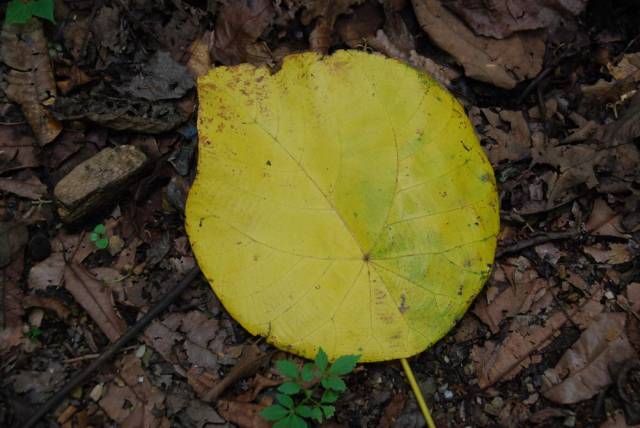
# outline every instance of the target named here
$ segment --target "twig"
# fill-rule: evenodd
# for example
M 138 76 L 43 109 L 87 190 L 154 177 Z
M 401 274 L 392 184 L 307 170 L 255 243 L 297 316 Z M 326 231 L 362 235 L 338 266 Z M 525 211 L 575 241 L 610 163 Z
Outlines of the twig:
M 549 67 L 544 70 L 536 77 L 531 81 L 527 87 L 523 92 L 518 98 L 516 102 L 517 104 L 521 104 L 526 97 L 538 86 L 540 82 L 544 79 L 554 70 L 556 66 L 554 65 Z
M 572 231 L 562 232 L 551 232 L 516 242 L 514 244 L 502 247 L 496 253 L 496 258 L 501 257 L 506 254 L 517 252 L 527 248 L 545 243 L 551 241 L 573 238 L 579 235 L 579 231 L 573 230 Z
M 82 384 L 103 364 L 116 354 L 127 342 L 134 338 L 152 321 L 171 304 L 172 301 L 183 292 L 186 288 L 199 274 L 200 270 L 196 267 L 189 272 L 182 280 L 139 320 L 122 335 L 118 340 L 107 347 L 101 355 L 84 369 L 76 374 L 66 385 L 59 390 L 40 407 L 36 412 L 23 426 L 25 428 L 31 428 L 45 415 L 52 409 L 56 407 L 73 389 Z

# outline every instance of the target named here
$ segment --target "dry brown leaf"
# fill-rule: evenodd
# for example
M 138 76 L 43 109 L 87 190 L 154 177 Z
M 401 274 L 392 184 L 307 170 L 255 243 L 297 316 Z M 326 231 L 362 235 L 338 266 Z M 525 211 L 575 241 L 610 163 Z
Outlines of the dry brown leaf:
M 206 31 L 201 37 L 194 40 L 188 50 L 189 54 L 190 54 L 189 59 L 186 65 L 191 72 L 196 76 L 204 76 L 212 67 L 213 62 L 211 56 L 211 52 L 213 48 L 215 39 L 213 31 Z
M 618 120 L 607 125 L 604 129 L 603 141 L 613 145 L 624 145 L 631 142 L 640 135 L 640 92 L 636 92 L 632 98 L 627 109 L 623 113 Z M 632 161 L 636 166 L 638 157 L 637 152 L 637 148 L 630 145 L 632 150 L 635 148 L 636 155 Z
M 526 121 L 522 112 L 516 111 L 501 110 L 495 118 L 491 116 L 495 113 L 486 108 L 482 110 L 490 124 L 482 131 L 482 135 L 489 138 L 495 142 L 495 144 L 484 146 L 488 157 L 494 166 L 505 160 L 518 161 L 522 160 L 531 156 L 531 136 L 527 121 Z
M 631 260 L 632 256 L 627 245 L 618 243 L 609 243 L 608 245 L 602 244 L 598 244 L 591 246 L 586 246 L 583 248 L 584 252 L 590 255 L 598 263 L 620 264 L 625 263 Z
M 616 410 L 606 421 L 599 426 L 599 428 L 640 428 L 640 424 L 627 425 L 624 413 L 622 410 Z
M 586 230 L 591 234 L 599 236 L 610 236 L 622 238 L 629 238 L 628 234 L 623 233 L 624 229 L 621 224 L 622 216 L 613 211 L 603 199 L 599 198 L 594 201 L 593 208 L 585 226 Z
M 107 337 L 113 342 L 117 340 L 124 332 L 127 326 L 123 319 L 119 317 L 113 303 L 112 291 L 91 275 L 78 263 L 71 262 L 67 264 L 64 273 L 65 288 L 73 295 L 75 299 L 87 312 Z
M 548 399 L 563 404 L 571 404 L 586 400 L 597 394 L 613 382 L 611 371 L 615 372 L 616 366 L 628 359 L 636 356 L 636 352 L 631 346 L 624 332 L 626 317 L 624 313 L 604 313 L 594 319 L 589 327 L 565 354 L 561 358 L 555 368 L 547 370 L 543 376 L 543 395 Z
M 29 175 L 28 178 L 21 179 L 16 176 L 9 178 L 0 177 L 0 191 L 7 192 L 29 199 L 36 200 L 42 199 L 47 192 L 47 188 L 35 175 Z
M 511 89 L 520 81 L 534 77 L 540 72 L 545 48 L 544 35 L 538 32 L 531 32 L 515 34 L 507 39 L 499 40 L 476 35 L 459 19 L 443 7 L 439 0 L 412 0 L 416 15 L 422 28 L 436 45 L 450 54 L 463 66 L 468 77 L 487 82 L 502 88 Z
M 11 222 L 9 223 L 0 223 L 0 268 L 9 264 L 12 260 L 22 257 L 22 253 L 29 237 L 28 229 L 24 224 L 20 223 Z
M 49 286 L 61 286 L 64 282 L 64 273 L 67 260 L 71 260 L 71 262 L 80 263 L 88 256 L 97 250 L 95 246 L 86 234 L 81 240 L 81 235 L 69 235 L 61 233 L 51 241 L 51 253 L 48 258 L 32 266 L 29 272 L 27 281 L 30 289 L 35 289 L 44 290 Z
M 631 306 L 634 311 L 640 311 L 640 282 L 634 282 L 627 285 L 626 290 L 627 298 Z
M 376 32 L 384 23 L 384 16 L 380 6 L 371 2 L 366 2 L 353 8 L 353 14 L 341 17 L 336 21 L 335 28 L 343 42 L 352 48 L 357 48 L 362 46 L 368 38 L 374 36 Z
M 248 390 L 241 394 L 236 397 L 236 401 L 245 402 L 252 402 L 260 395 L 261 391 L 267 388 L 272 388 L 280 385 L 283 383 L 283 379 L 274 379 L 263 376 L 258 373 L 248 382 Z
M 531 363 L 530 355 L 549 343 L 553 336 L 568 319 L 562 311 L 556 311 L 540 325 L 532 326 L 524 332 L 510 331 L 509 335 L 500 343 L 486 341 L 483 347 L 473 347 L 471 357 L 474 363 L 478 377 L 478 383 L 481 388 L 486 388 L 501 380 L 507 380 L 512 378 L 521 370 Z
M 10 171 L 20 169 L 40 166 L 38 159 L 39 149 L 30 129 L 25 125 L 4 125 L 0 124 L 0 174 Z
M 460 77 L 460 73 L 450 67 L 439 64 L 432 60 L 417 53 L 416 48 L 415 37 L 409 30 L 401 15 L 396 8 L 399 5 L 394 5 L 389 2 L 384 2 L 384 18 L 379 7 L 368 2 L 356 8 L 351 16 L 342 18 L 338 21 L 337 28 L 342 39 L 352 48 L 362 45 L 363 41 L 372 48 L 388 56 L 407 63 L 414 67 L 429 74 L 442 84 L 446 86 L 450 85 L 451 81 Z M 384 28 L 378 29 L 382 23 L 378 18 L 384 20 Z
M 187 372 L 187 381 L 199 398 L 203 398 L 216 384 L 219 380 L 219 376 L 217 374 L 207 371 L 202 368 L 193 365 Z
M 505 263 L 497 266 L 496 271 L 502 270 L 509 284 L 490 300 L 486 297 L 478 299 L 473 311 L 491 330 L 494 334 L 498 332 L 501 321 L 519 314 L 524 314 L 530 312 L 535 303 L 535 310 L 546 306 L 553 301 L 553 297 L 547 291 L 548 285 L 546 280 L 538 277 L 537 272 L 530 267 L 530 263 L 525 258 L 521 257 L 517 259 L 510 259 Z
M 4 360 L 13 348 L 17 346 L 23 339 L 23 326 L 22 317 L 24 313 L 22 303 L 23 297 L 23 293 L 19 286 L 20 280 L 24 266 L 24 261 L 22 256 L 14 258 L 11 263 L 0 269 L 0 359 Z
M 559 250 L 557 246 L 551 243 L 546 243 L 534 247 L 534 251 L 536 252 L 538 256 L 547 261 L 555 265 L 562 257 L 566 256 L 566 252 Z
M 479 2 L 475 0 L 448 0 L 445 4 L 463 18 L 476 34 L 502 39 L 520 31 L 534 30 L 554 26 L 581 13 L 586 8 L 587 0 L 554 0 L 542 2 L 532 2 L 528 0 L 495 0 L 490 3 Z
M 24 248 L 27 242 L 29 235 L 26 225 L 18 223 L 0 223 L 0 358 L 4 358 L 11 350 L 21 342 L 23 337 L 22 322 L 23 308 L 22 304 L 23 293 L 20 287 L 20 281 L 24 267 Z
M 331 43 L 331 38 L 337 17 L 351 12 L 352 7 L 362 3 L 365 0 L 308 0 L 304 5 L 305 9 L 301 16 L 301 20 L 304 25 L 310 25 L 315 19 L 315 26 L 309 36 L 309 41 L 311 49 L 320 53 L 327 53 Z
M 146 329 L 143 337 L 146 343 L 157 351 L 169 362 L 173 365 L 177 372 L 186 377 L 186 371 L 183 366 L 194 366 L 211 372 L 216 373 L 220 367 L 219 357 L 223 355 L 225 350 L 224 342 L 227 337 L 226 329 L 220 327 L 218 320 L 199 311 L 195 310 L 185 313 L 175 313 L 166 317 L 161 321 L 155 321 Z
M 568 319 L 567 315 L 582 325 L 590 323 L 589 315 L 596 315 L 600 313 L 597 306 L 602 296 L 602 290 L 597 290 L 579 307 L 567 308 L 566 310 L 558 309 L 549 309 L 550 304 L 544 299 L 539 300 L 532 306 L 531 315 L 514 318 L 508 328 L 506 337 L 501 341 L 486 341 L 482 347 L 474 346 L 471 353 L 471 357 L 476 369 L 480 388 L 485 388 L 494 384 L 498 381 L 512 379 L 524 368 L 531 364 L 539 356 L 533 355 L 539 350 L 548 345 Z M 541 317 L 534 316 L 535 312 L 542 315 L 543 311 L 549 314 Z
M 22 303 L 25 308 L 37 307 L 47 309 L 55 313 L 59 317 L 63 319 L 67 319 L 71 313 L 68 307 L 60 300 L 56 298 L 52 297 L 45 297 L 34 295 L 29 295 L 24 298 Z
M 271 25 L 275 14 L 275 10 L 271 1 L 267 0 L 240 1 L 236 0 L 223 0 L 219 8 L 214 31 L 213 58 L 225 65 L 236 65 L 243 62 L 248 62 L 256 65 L 260 65 L 271 62 L 271 56 L 266 44 L 257 42 L 262 33 Z
M 119 368 L 119 382 L 111 382 L 107 387 L 106 392 L 99 402 L 100 407 L 104 410 L 106 414 L 123 428 L 169 428 L 170 422 L 164 415 L 164 407 L 165 395 L 157 388 L 151 384 L 150 380 L 143 369 L 140 360 L 133 353 L 123 357 L 117 364 Z
M 268 405 L 264 404 L 255 404 L 235 401 L 221 400 L 218 403 L 217 410 L 223 418 L 241 428 L 269 428 L 272 424 L 266 420 L 258 413 Z
M 602 79 L 592 85 L 585 85 L 581 89 L 586 98 L 585 102 L 596 104 L 614 103 L 627 98 L 637 91 L 637 85 L 640 80 L 640 53 L 633 53 L 629 54 L 625 54 L 622 58 L 616 65 L 608 64 L 608 68 L 610 73 L 614 79 L 610 82 Z
M 402 392 L 397 392 L 391 400 L 388 405 L 384 408 L 383 414 L 378 423 L 378 428 L 391 428 L 395 426 L 396 419 L 402 411 L 406 403 L 406 395 Z
M 48 54 L 47 42 L 40 21 L 34 17 L 26 24 L 5 24 L 0 35 L 0 58 L 10 68 L 5 77 L 8 83 L 5 93 L 9 99 L 19 104 L 39 143 L 44 145 L 54 140 L 62 129 L 61 124 L 52 117 L 45 107 L 54 103 L 56 95 L 56 87 Z
M 568 145 L 544 145 L 543 141 L 533 139 L 534 148 L 532 152 L 534 164 L 546 164 L 558 169 L 560 173 L 548 184 L 547 197 L 547 205 L 552 206 L 558 204 L 571 197 L 569 191 L 576 186 L 585 185 L 589 188 L 593 188 L 599 184 L 594 169 L 605 153 L 594 144 Z
M 228 387 L 234 384 L 241 379 L 253 375 L 263 366 L 268 362 L 272 354 L 261 350 L 256 344 L 251 344 L 244 347 L 242 354 L 239 361 L 223 379 L 219 382 L 202 397 L 203 400 L 209 402 L 215 401 Z

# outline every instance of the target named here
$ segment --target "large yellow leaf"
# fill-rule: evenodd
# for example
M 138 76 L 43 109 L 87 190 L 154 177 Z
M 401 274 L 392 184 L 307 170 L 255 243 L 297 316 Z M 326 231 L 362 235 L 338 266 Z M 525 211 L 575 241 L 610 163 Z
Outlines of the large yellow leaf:
M 362 361 L 379 361 L 407 357 L 420 352 L 442 337 L 460 318 L 487 278 L 493 259 L 499 223 L 498 203 L 493 172 L 460 105 L 430 77 L 394 60 L 357 51 L 340 51 L 327 58 L 311 53 L 289 56 L 278 73 L 248 65 L 216 68 L 199 80 L 199 156 L 197 177 L 189 195 L 187 207 L 187 231 L 200 266 L 227 310 L 252 334 L 261 335 L 279 348 L 311 358 L 321 345 L 332 358 L 349 353 L 362 353 Z

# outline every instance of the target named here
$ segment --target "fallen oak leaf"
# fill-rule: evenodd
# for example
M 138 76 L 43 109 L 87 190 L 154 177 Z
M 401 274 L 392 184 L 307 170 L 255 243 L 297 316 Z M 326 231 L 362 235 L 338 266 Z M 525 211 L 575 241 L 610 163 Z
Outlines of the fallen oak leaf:
M 624 313 L 603 313 L 596 318 L 571 348 L 567 350 L 555 367 L 546 371 L 543 376 L 543 394 L 546 398 L 561 404 L 571 404 L 591 398 L 612 383 L 611 371 L 624 361 L 637 356 L 635 351 L 629 342 L 624 332 L 626 317 Z
M 64 276 L 65 288 L 73 295 L 75 299 L 87 312 L 107 337 L 113 342 L 117 340 L 124 332 L 127 326 L 123 319 L 118 315 L 113 305 L 111 290 L 106 287 L 94 277 L 87 272 L 81 264 L 71 262 L 66 265 L 64 272 Z

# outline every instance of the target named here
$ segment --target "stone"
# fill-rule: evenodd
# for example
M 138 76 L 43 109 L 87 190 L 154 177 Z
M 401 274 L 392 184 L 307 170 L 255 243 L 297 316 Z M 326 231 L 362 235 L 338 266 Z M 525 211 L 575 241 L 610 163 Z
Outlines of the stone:
M 147 156 L 141 151 L 132 145 L 124 145 L 113 148 L 106 148 L 77 166 L 63 178 L 59 181 L 54 190 L 54 195 L 58 204 L 58 212 L 63 222 L 68 223 L 73 223 L 108 206 L 139 177 L 147 162 Z

